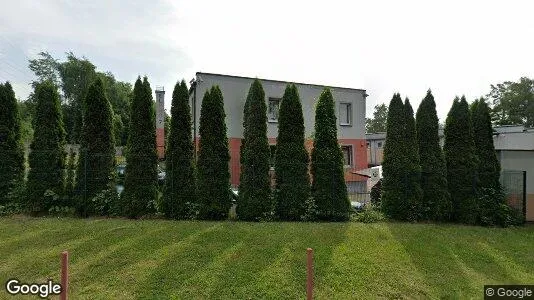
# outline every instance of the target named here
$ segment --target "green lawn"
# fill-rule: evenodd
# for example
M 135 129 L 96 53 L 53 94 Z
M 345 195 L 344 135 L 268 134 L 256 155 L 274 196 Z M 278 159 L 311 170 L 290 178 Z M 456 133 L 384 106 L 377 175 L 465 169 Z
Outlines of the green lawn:
M 431 298 L 450 298 L 454 299 L 481 298 L 483 284 L 510 283 L 534 284 L 534 227 L 501 229 L 462 226 L 395 223 L 364 224 L 360 223 L 252 223 L 230 222 L 186 222 L 155 220 L 91 219 L 67 219 L 12 217 L 0 219 L 0 280 L 4 286 L 8 278 L 17 278 L 24 282 L 44 282 L 48 277 L 59 281 L 59 253 L 67 248 L 70 252 L 71 299 L 78 299 L 305 299 L 305 248 L 312 247 L 315 251 L 315 294 L 317 299 Z M 9 298 L 4 287 L 0 293 L 1 298 Z

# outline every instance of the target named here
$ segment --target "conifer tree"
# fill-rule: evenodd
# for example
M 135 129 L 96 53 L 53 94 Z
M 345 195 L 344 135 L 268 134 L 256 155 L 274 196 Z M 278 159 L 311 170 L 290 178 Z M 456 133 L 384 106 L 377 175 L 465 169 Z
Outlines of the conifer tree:
M 304 143 L 305 135 L 304 121 L 301 104 L 297 88 L 294 84 L 287 84 L 280 106 L 278 122 L 278 132 L 276 153 L 275 160 L 276 184 L 276 214 L 282 220 L 300 220 L 305 212 L 305 204 L 310 195 L 310 185 L 308 171 L 308 166 L 309 158 Z
M 267 109 L 265 101 L 265 95 L 261 82 L 257 79 L 251 84 L 245 105 L 244 114 L 244 143 L 241 151 L 242 159 L 240 178 L 239 197 L 237 209 L 237 214 L 240 219 L 248 221 L 256 221 L 264 218 L 272 211 L 272 204 L 270 200 L 269 159 L 270 151 L 267 136 L 267 117 L 266 113 Z
M 406 125 L 405 130 L 405 141 L 406 169 L 407 174 L 406 183 L 406 196 L 405 200 L 409 206 L 409 210 L 404 212 L 406 213 L 404 219 L 410 221 L 415 221 L 423 218 L 422 199 L 423 193 L 420 185 L 421 175 L 421 170 L 418 146 L 417 141 L 414 115 L 413 110 L 408 98 L 406 98 L 404 106 L 405 118 Z
M 478 166 L 479 186 L 481 188 L 491 188 L 499 190 L 500 188 L 500 165 L 496 153 L 493 140 L 493 130 L 490 117 L 489 108 L 484 99 L 475 100 L 471 113 L 473 125 L 474 138 L 476 153 L 480 162 Z
M 156 208 L 155 206 L 157 194 L 157 164 L 154 102 L 152 96 L 152 92 L 147 77 L 144 77 L 143 82 L 139 76 L 134 86 L 133 98 L 131 105 L 130 127 L 127 146 L 126 160 L 127 162 L 125 173 L 124 191 L 121 197 L 121 201 L 124 206 L 124 214 L 130 218 L 137 218 L 155 212 Z
M 37 100 L 34 138 L 30 146 L 29 163 L 30 170 L 28 175 L 27 192 L 28 210 L 34 214 L 45 212 L 53 206 L 64 206 L 60 197 L 44 197 L 45 192 L 50 191 L 54 193 L 58 196 L 62 196 L 64 192 L 65 144 L 65 131 L 63 127 L 63 122 L 58 91 L 56 86 L 50 80 L 45 82 L 36 84 L 35 91 L 35 96 Z
M 349 219 L 350 204 L 348 197 L 346 184 L 344 179 L 343 160 L 343 155 L 337 139 L 337 129 L 336 118 L 334 108 L 334 100 L 329 88 L 325 88 L 321 94 L 316 107 L 315 124 L 315 134 L 311 159 L 311 169 L 312 183 L 311 190 L 318 212 L 317 219 L 332 221 L 345 221 Z
M 6 81 L 5 85 L 0 83 L 0 175 L 0 205 L 3 205 L 10 201 L 9 196 L 14 187 L 23 183 L 24 159 L 24 153 L 21 138 L 21 121 L 18 110 L 18 104 L 14 92 L 10 83 Z
M 451 196 L 453 207 L 453 219 L 458 222 L 469 224 L 476 224 L 478 217 L 478 209 L 476 189 L 478 182 L 476 174 L 478 163 L 473 136 L 473 130 L 468 105 L 464 96 L 461 100 L 456 97 L 446 119 L 445 132 L 445 143 L 444 147 L 447 169 L 448 190 Z
M 67 198 L 68 202 L 68 206 L 74 207 L 75 205 L 74 193 L 76 186 L 76 168 L 77 170 L 76 153 L 72 150 L 74 149 L 70 149 L 68 157 L 67 168 L 67 174 L 65 190 L 65 194 Z
M 381 207 L 385 214 L 394 219 L 402 219 L 404 213 L 408 208 L 405 200 L 406 172 L 405 168 L 407 163 L 405 154 L 404 131 L 406 127 L 405 112 L 400 94 L 395 93 L 392 98 L 389 105 L 386 132 L 386 139 L 384 147 L 384 158 L 382 166 L 383 170 L 383 176 L 381 190 L 382 194 L 381 201 Z
M 479 202 L 479 222 L 483 225 L 493 225 L 499 223 L 503 224 L 502 215 L 502 208 L 505 204 L 505 200 L 500 182 L 500 164 L 497 158 L 493 138 L 493 129 L 491 123 L 489 108 L 483 98 L 475 101 L 471 107 L 471 113 L 473 125 L 475 147 L 479 162 L 477 171 L 479 180 L 478 184 Z M 484 198 L 479 196 L 485 195 Z
M 193 158 L 192 128 L 188 89 L 186 84 L 183 80 L 175 85 L 172 97 L 170 134 L 169 132 L 166 151 L 166 167 L 165 190 L 162 205 L 162 211 L 167 218 L 178 219 L 183 219 L 188 217 L 189 213 L 189 207 L 196 202 L 196 191 Z
M 108 189 L 113 186 L 115 167 L 115 144 L 113 128 L 113 111 L 109 101 L 104 91 L 103 81 L 98 77 L 90 86 L 86 95 L 82 112 L 83 118 L 82 129 L 80 135 L 80 155 L 77 174 L 79 174 L 76 190 L 80 193 L 76 201 L 76 207 L 77 211 L 80 215 L 85 217 L 94 213 L 94 210 L 92 198 L 102 191 Z
M 228 164 L 230 158 L 229 154 L 223 97 L 221 90 L 218 86 L 213 86 L 210 90 L 206 92 L 202 101 L 201 110 L 199 131 L 200 137 L 198 162 L 197 161 L 199 216 L 202 219 L 219 220 L 227 219 L 231 205 L 230 190 L 230 176 Z
M 420 162 L 422 171 L 421 186 L 423 193 L 422 203 L 423 219 L 438 221 L 447 221 L 450 217 L 452 206 L 449 194 L 447 188 L 447 179 L 445 159 L 439 143 L 439 124 L 434 97 L 429 89 L 417 110 L 416 117 L 417 139 L 420 158 Z

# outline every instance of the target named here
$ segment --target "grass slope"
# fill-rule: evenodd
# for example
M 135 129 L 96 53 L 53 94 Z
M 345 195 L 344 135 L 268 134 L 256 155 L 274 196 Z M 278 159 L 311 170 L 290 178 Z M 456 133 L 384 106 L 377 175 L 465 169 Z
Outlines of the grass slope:
M 534 283 L 534 227 L 501 229 L 448 225 L 437 225 L 394 223 L 363 224 L 359 223 L 274 223 L 186 222 L 156 220 L 90 219 L 65 219 L 12 217 L 0 219 L 0 281 L 4 284 L 8 278 L 17 278 L 25 282 L 44 282 L 48 277 L 59 281 L 59 253 L 67 248 L 70 252 L 70 296 L 75 299 L 305 299 L 305 248 L 312 247 L 315 251 L 315 299 L 429 298 L 448 298 L 457 299 L 482 298 L 483 284 L 500 283 Z M 3 287 L 0 298 L 9 298 Z

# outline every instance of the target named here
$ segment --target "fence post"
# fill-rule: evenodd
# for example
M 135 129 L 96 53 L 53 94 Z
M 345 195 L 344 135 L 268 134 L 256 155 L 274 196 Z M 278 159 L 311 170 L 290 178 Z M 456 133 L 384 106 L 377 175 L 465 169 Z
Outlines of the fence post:
M 86 212 L 85 207 L 87 204 L 87 163 L 88 157 L 87 152 L 87 148 L 86 148 L 82 151 L 85 151 L 84 160 L 84 192 L 83 196 L 84 202 L 84 212 Z
M 67 300 L 68 296 L 68 251 L 63 251 L 61 254 L 61 290 L 60 299 L 63 300 Z
M 307 300 L 309 300 L 313 299 L 313 249 L 311 248 L 307 248 Z
M 527 172 L 525 171 L 522 172 L 523 184 L 523 189 L 522 193 L 523 199 L 523 219 L 525 223 L 526 221 L 526 210 L 527 192 L 526 188 L 527 186 Z

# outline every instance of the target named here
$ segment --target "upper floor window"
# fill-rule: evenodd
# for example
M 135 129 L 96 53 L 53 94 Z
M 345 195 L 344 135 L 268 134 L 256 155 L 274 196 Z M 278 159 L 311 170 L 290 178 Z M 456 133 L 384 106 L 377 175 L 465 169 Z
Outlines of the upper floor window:
M 280 98 L 269 98 L 268 103 L 268 122 L 278 122 L 279 112 Z
M 352 124 L 352 107 L 351 103 L 340 103 L 339 114 L 340 125 L 347 126 L 353 125 Z
M 341 147 L 343 155 L 344 164 L 347 168 L 347 166 L 352 166 L 353 164 L 352 146 L 350 145 L 343 145 Z

